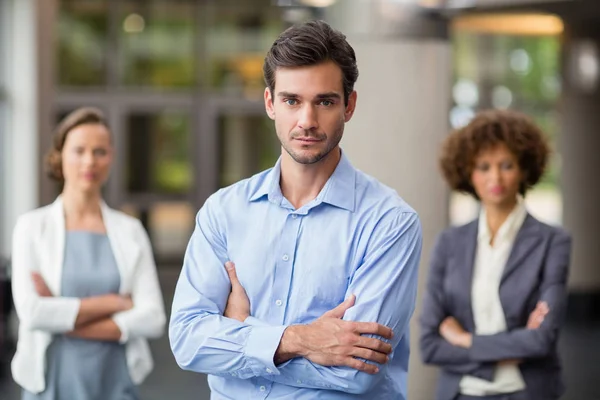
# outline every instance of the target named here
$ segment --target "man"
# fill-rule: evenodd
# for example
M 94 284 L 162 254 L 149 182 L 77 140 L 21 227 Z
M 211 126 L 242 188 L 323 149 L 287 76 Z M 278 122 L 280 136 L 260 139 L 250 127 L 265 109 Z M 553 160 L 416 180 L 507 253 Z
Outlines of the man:
M 274 168 L 214 193 L 199 211 L 175 294 L 169 331 L 172 350 L 179 365 L 185 369 L 208 374 L 213 399 L 405 399 L 409 349 L 409 321 L 414 309 L 422 229 L 417 215 L 394 191 L 352 167 L 339 145 L 346 122 L 351 120 L 358 97 L 353 88 L 358 75 L 354 51 L 342 34 L 320 20 L 287 29 L 273 44 L 264 62 L 266 112 L 274 122 L 283 153 Z

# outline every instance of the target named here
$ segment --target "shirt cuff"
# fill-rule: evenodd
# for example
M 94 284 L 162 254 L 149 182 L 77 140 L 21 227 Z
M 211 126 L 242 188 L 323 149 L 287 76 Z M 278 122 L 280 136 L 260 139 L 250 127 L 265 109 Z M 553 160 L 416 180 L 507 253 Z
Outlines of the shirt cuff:
M 251 367 L 257 376 L 270 375 L 279 375 L 279 372 L 274 363 L 274 359 L 275 353 L 280 343 L 284 332 L 287 326 L 253 326 L 248 337 L 245 348 L 245 354 L 250 360 Z
M 118 327 L 121 333 L 121 335 L 119 339 L 119 343 L 121 344 L 125 344 L 129 339 L 129 333 L 126 326 L 126 322 L 124 320 L 123 314 L 121 313 L 115 313 L 112 318 L 115 323 Z
M 66 332 L 74 330 L 75 328 L 77 317 L 79 313 L 81 302 L 80 298 L 72 298 L 68 297 L 66 298 L 56 297 L 55 299 L 64 304 L 64 308 L 60 309 L 60 312 L 52 316 L 56 320 L 64 319 L 64 325 L 65 329 L 62 331 Z

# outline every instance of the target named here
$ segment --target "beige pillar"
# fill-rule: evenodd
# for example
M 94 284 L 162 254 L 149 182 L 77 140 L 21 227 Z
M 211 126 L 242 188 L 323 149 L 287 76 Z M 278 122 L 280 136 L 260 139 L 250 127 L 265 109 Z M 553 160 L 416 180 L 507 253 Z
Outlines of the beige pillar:
M 430 19 L 415 6 L 402 2 L 383 0 L 376 1 L 344 0 L 327 9 L 325 16 L 333 26 L 345 33 L 356 52 L 360 75 L 357 85 L 358 101 L 356 114 L 346 127 L 342 145 L 354 166 L 377 178 L 397 191 L 419 214 L 422 222 L 424 244 L 419 276 L 418 304 L 411 325 L 411 351 L 408 398 L 412 400 L 431 400 L 434 396 L 436 370 L 422 365 L 418 347 L 419 330 L 418 319 L 421 308 L 421 301 L 427 278 L 429 257 L 435 236 L 448 225 L 448 192 L 437 169 L 437 157 L 440 144 L 448 130 L 448 114 L 451 80 L 451 57 L 446 25 L 443 21 Z
M 564 225 L 573 235 L 573 248 L 569 287 L 570 288 L 569 317 L 581 318 L 600 317 L 598 309 L 600 305 L 600 247 L 598 243 L 598 233 L 600 229 L 600 187 L 598 175 L 600 168 L 600 136 L 598 132 L 600 125 L 600 28 L 597 24 L 566 20 L 563 56 L 564 66 L 563 95 L 561 102 L 562 127 L 560 136 L 559 151 L 561 156 L 562 176 L 561 184 L 564 203 L 563 219 Z
M 4 53 L 6 57 L 1 59 L 6 85 L 7 122 L 2 127 L 5 131 L 0 152 L 3 190 L 0 200 L 2 206 L 0 210 L 1 215 L 0 254 L 10 255 L 12 230 L 17 217 L 23 213 L 38 206 L 38 186 L 40 170 L 39 138 L 43 123 L 41 117 L 47 114 L 49 110 L 47 102 L 43 103 L 45 88 L 49 81 L 49 72 L 44 68 L 49 65 L 44 61 L 47 54 L 55 48 L 46 44 L 48 24 L 43 23 L 51 17 L 54 4 L 53 0 L 43 1 L 31 0 L 8 0 L 1 19 L 3 33 L 9 35 Z

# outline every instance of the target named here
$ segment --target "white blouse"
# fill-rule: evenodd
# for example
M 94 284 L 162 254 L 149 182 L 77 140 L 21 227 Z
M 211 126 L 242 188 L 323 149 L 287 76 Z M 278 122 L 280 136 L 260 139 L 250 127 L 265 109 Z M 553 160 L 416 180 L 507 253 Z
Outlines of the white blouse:
M 527 215 L 526 209 L 522 198 L 519 198 L 518 204 L 496 233 L 493 245 L 490 245 L 491 238 L 484 208 L 480 213 L 478 230 L 477 249 L 472 282 L 472 309 L 474 318 L 476 334 L 481 335 L 490 335 L 505 331 L 507 328 L 504 313 L 499 295 L 499 289 L 502 275 L 516 237 Z M 514 392 L 525 389 L 526 386 L 517 364 L 497 364 L 493 381 L 488 381 L 472 376 L 464 375 L 460 382 L 460 392 L 465 395 L 480 396 Z

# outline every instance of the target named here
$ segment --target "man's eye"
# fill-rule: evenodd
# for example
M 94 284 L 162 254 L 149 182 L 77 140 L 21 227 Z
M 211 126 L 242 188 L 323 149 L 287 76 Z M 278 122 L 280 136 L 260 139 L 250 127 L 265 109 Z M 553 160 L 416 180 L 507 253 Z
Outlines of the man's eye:
M 332 101 L 328 100 L 324 100 L 320 102 L 324 106 L 328 107 L 333 105 L 334 103 Z
M 288 105 L 293 106 L 297 104 L 297 100 L 293 99 L 287 99 L 283 101 Z

